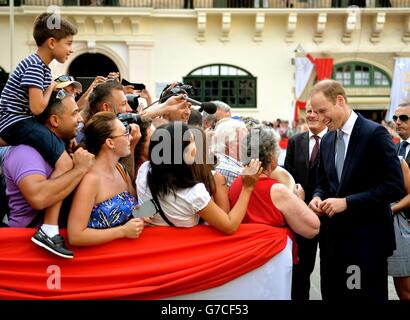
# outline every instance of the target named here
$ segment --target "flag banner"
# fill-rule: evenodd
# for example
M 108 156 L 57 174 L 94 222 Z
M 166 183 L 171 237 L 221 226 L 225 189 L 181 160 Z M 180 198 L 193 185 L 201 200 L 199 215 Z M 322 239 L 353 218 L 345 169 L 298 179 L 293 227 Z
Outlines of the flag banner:
M 326 79 L 331 79 L 331 77 L 333 69 L 333 58 L 315 58 L 314 60 L 315 68 L 317 76 L 317 81 L 320 81 Z
M 410 101 L 410 58 L 404 57 L 396 58 L 391 91 L 390 96 L 390 105 L 385 117 L 385 121 L 391 121 L 397 107 L 401 103 L 405 102 Z
M 306 57 L 296 57 L 295 60 L 295 69 L 296 67 L 295 76 L 295 95 L 296 99 L 299 99 L 305 89 L 313 70 L 314 66 L 310 60 Z
M 288 228 L 276 228 L 261 224 L 242 224 L 234 235 L 226 235 L 209 226 L 200 225 L 192 228 L 146 227 L 138 239 L 119 239 L 102 245 L 73 248 L 75 256 L 73 260 L 60 258 L 33 244 L 30 240 L 36 229 L 22 228 L 0 228 L 0 299 L 159 299 L 197 292 L 223 285 L 265 264 L 287 247 L 289 232 Z M 62 236 L 67 235 L 62 229 Z
M 333 58 L 314 58 L 311 54 L 307 53 L 303 49 L 302 53 L 305 53 L 305 57 L 295 57 L 295 94 L 296 100 L 294 108 L 294 121 L 297 121 L 300 117 L 300 111 L 305 109 L 306 105 L 306 101 L 300 100 L 302 94 L 306 87 L 311 75 L 314 67 L 316 74 L 316 80 L 319 81 L 326 79 L 331 79 L 332 74 L 333 70 Z
M 301 110 L 305 110 L 307 102 L 306 101 L 296 100 L 295 105 L 294 116 L 294 120 L 297 121 L 301 116 Z

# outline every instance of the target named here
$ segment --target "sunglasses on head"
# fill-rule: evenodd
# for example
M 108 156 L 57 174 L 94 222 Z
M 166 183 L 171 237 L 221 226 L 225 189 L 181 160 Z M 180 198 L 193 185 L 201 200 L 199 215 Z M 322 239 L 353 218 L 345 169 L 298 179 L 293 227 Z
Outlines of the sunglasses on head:
M 62 82 L 71 81 L 75 81 L 74 77 L 72 76 L 64 75 L 62 75 L 55 79 L 56 82 Z
M 73 97 L 72 96 L 72 95 L 64 90 L 65 89 L 61 89 L 57 92 L 56 97 L 57 99 L 62 100 L 66 97 L 69 96 Z
M 407 115 L 402 114 L 404 115 L 400 115 L 398 116 L 394 115 L 392 118 L 395 123 L 399 118 L 401 120 L 399 121 L 405 122 L 409 120 L 409 116 Z

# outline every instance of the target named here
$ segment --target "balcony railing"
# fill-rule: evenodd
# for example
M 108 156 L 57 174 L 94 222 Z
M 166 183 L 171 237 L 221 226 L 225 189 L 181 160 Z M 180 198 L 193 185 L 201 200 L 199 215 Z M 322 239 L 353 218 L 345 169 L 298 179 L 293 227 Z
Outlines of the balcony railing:
M 342 8 L 354 5 L 371 8 L 378 7 L 401 7 L 403 8 L 410 7 L 410 0 L 14 0 L 14 5 L 19 6 L 23 5 L 30 6 L 48 6 L 52 5 L 63 6 L 91 6 L 122 7 L 135 7 L 161 9 L 177 9 L 208 8 Z M 0 6 L 9 6 L 9 0 L 0 0 Z

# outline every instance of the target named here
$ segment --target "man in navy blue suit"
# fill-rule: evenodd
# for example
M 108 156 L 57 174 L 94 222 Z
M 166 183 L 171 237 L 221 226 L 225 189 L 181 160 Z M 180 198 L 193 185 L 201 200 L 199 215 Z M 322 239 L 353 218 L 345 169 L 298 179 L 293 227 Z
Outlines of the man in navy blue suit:
M 398 157 L 390 136 L 384 127 L 357 114 L 349 107 L 344 89 L 341 84 L 333 80 L 324 80 L 314 86 L 310 95 L 312 108 L 323 120 L 330 131 L 322 138 L 317 179 L 317 186 L 312 200 L 309 205 L 318 215 L 323 216 L 321 234 L 321 282 L 322 296 L 324 300 L 388 300 L 387 269 L 387 257 L 391 255 L 395 247 L 394 234 L 390 204 L 404 196 L 403 178 Z
M 319 151 L 320 141 L 327 131 L 326 125 L 312 109 L 311 105 L 306 105 L 306 122 L 309 128 L 309 131 L 297 134 L 290 138 L 288 143 L 285 161 L 285 168 L 293 177 L 296 183 L 300 183 L 305 192 L 305 201 L 308 205 L 312 199 L 316 185 L 316 176 L 319 159 Z M 304 301 L 309 300 L 310 282 L 310 277 L 314 269 L 319 235 L 311 239 L 304 238 L 303 236 L 296 234 L 295 237 L 297 243 L 299 262 L 293 266 L 292 285 L 292 300 L 297 301 Z

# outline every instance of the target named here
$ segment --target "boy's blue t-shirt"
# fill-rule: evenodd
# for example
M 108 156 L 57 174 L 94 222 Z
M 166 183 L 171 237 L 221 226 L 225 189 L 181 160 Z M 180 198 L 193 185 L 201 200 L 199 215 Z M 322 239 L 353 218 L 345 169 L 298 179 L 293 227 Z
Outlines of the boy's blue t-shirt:
M 28 91 L 29 87 L 35 87 L 44 91 L 52 82 L 52 77 L 50 68 L 45 64 L 37 54 L 32 54 L 20 62 L 9 78 L 0 96 L 0 133 L 9 126 L 17 122 L 34 116 L 29 109 L 29 98 Z

